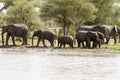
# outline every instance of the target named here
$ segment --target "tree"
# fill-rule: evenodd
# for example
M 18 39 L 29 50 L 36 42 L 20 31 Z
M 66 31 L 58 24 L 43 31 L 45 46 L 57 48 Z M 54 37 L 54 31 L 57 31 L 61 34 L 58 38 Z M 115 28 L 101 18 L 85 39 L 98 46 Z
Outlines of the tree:
M 41 14 L 42 18 L 46 21 L 47 20 L 53 20 L 57 23 L 61 25 L 63 28 L 63 34 L 66 35 L 68 34 L 70 25 L 73 24 L 77 26 L 78 24 L 82 24 L 86 22 L 87 21 L 91 21 L 95 19 L 95 16 L 94 15 L 97 10 L 94 5 L 89 2 L 88 2 L 84 0 L 51 0 L 47 2 L 41 9 Z
M 111 18 L 113 11 L 113 5 L 115 1 L 113 0 L 91 0 L 91 2 L 95 5 L 98 10 L 97 12 L 95 21 L 92 23 L 97 24 L 111 24 L 112 23 L 111 20 L 112 16 Z
M 64 35 L 68 35 L 67 34 L 66 28 L 70 26 L 71 22 L 70 22 L 69 18 L 71 14 L 71 7 L 73 0 L 51 0 L 49 1 L 42 7 L 41 12 L 42 19 L 45 21 L 48 20 L 54 20 L 54 21 L 62 26 L 64 31 L 63 32 Z
M 36 27 L 39 27 L 41 22 L 40 21 L 39 15 L 35 10 L 34 6 L 26 0 L 20 0 L 22 1 L 17 1 L 14 6 L 9 7 L 5 17 L 5 20 L 9 23 L 22 23 L 26 24 L 29 28 L 31 30 Z
M 74 13 L 74 14 L 71 19 L 72 23 L 76 26 L 83 24 L 84 24 L 90 21 L 91 22 L 95 20 L 96 16 L 95 13 L 96 15 L 97 9 L 94 5 L 94 3 L 93 5 L 90 1 L 84 0 L 74 0 L 74 3 L 73 8 L 74 8 L 72 13 Z

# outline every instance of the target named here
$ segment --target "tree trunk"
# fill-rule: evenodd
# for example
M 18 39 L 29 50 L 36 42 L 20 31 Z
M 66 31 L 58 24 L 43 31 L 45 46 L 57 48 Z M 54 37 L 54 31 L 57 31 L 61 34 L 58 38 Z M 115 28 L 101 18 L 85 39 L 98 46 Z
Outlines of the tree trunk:
M 63 35 L 66 35 L 66 27 L 64 25 L 63 30 Z
M 66 35 L 68 35 L 69 31 L 69 26 L 67 27 L 67 31 Z

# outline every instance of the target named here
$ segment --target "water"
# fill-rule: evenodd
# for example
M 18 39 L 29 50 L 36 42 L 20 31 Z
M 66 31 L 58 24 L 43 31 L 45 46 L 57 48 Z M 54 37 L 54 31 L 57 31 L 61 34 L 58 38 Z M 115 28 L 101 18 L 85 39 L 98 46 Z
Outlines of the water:
M 61 49 L 34 49 L 16 48 L 12 48 L 8 49 L 0 49 L 0 80 L 119 80 L 120 78 L 120 58 L 119 51 L 99 49 L 93 50 L 85 49 L 81 50 Z

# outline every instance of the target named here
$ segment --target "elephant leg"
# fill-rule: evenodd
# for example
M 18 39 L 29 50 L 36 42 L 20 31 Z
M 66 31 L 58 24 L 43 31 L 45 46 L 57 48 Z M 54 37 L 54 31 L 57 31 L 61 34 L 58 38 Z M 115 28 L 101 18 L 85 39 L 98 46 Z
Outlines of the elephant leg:
M 101 39 L 101 44 L 104 44 L 104 39 Z
M 85 47 L 84 42 L 82 42 L 82 45 L 84 49 Z
M 60 43 L 60 49 L 62 47 L 62 43 Z
M 116 35 L 113 35 L 114 43 L 115 45 L 117 41 L 116 39 Z
M 80 47 L 80 41 L 77 40 L 78 48 Z
M 99 49 L 101 47 L 101 43 L 99 43 Z
M 119 36 L 119 44 L 120 42 L 120 34 L 118 34 Z
M 65 48 L 65 42 L 63 45 L 63 48 Z
M 50 42 L 52 47 L 54 47 L 54 41 L 52 39 Z
M 24 39 L 24 45 L 27 45 L 27 36 L 25 36 Z
M 25 38 L 23 36 L 22 40 L 23 39 L 22 45 L 25 45 Z
M 24 37 L 23 39 L 22 37 L 23 41 L 21 45 L 24 45 Z
M 7 33 L 6 40 L 6 46 L 8 46 L 8 41 L 10 37 L 10 34 Z
M 93 41 L 93 48 L 97 48 L 97 45 L 101 46 L 100 45 L 101 41 L 97 42 L 98 41 Z
M 47 47 L 45 43 L 45 40 L 43 38 L 42 40 L 44 47 Z
M 22 45 L 27 45 L 27 37 L 23 37 L 23 41 Z
M 39 36 L 38 39 L 37 45 L 38 47 L 41 39 Z
M 15 36 L 14 35 L 10 37 L 12 37 L 12 39 L 13 45 L 16 46 L 15 41 Z
M 96 44 L 100 45 L 99 46 L 99 49 L 101 47 L 101 43 L 99 39 Z
M 106 43 L 104 44 L 108 44 L 108 43 L 110 39 L 111 38 L 106 38 Z
M 70 43 L 69 46 L 70 47 L 72 48 L 72 45 Z
M 72 42 L 70 43 L 69 44 L 72 49 L 73 47 L 74 42 Z
M 85 47 L 90 48 L 91 43 L 90 45 L 91 42 L 90 39 L 87 39 L 86 44 L 87 46 Z

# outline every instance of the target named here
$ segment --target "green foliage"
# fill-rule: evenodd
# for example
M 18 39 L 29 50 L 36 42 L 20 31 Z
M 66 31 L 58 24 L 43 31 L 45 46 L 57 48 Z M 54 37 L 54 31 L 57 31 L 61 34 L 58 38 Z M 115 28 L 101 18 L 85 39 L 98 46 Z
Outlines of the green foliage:
M 3 20 L 4 16 L 4 14 L 0 12 L 0 27 L 2 27 Z
M 9 7 L 5 17 L 5 20 L 9 23 L 22 23 L 26 24 L 29 28 L 30 30 L 34 30 L 33 29 L 40 26 L 40 20 L 39 15 L 35 10 L 34 6 L 32 4 L 25 0 L 20 0 L 22 1 L 18 1 L 14 4 L 16 5 L 14 6 Z
M 90 2 L 86 0 L 74 0 L 73 10 L 74 8 L 73 13 L 74 14 L 71 19 L 71 20 L 74 25 L 77 26 L 81 24 L 83 24 L 89 21 L 93 22 L 91 21 L 95 20 L 96 16 L 95 15 L 97 11 L 97 8 Z
M 76 32 L 76 28 L 72 27 L 71 27 L 69 31 L 69 35 L 73 36 L 75 39 Z
M 53 20 L 58 24 L 63 27 L 63 31 L 64 35 L 67 34 L 66 29 L 66 27 L 70 26 L 70 22 L 71 23 L 69 19 L 70 15 L 72 15 L 71 12 L 71 8 L 72 10 L 71 5 L 73 4 L 73 0 L 49 0 L 51 1 L 47 1 L 49 2 L 47 3 L 42 7 L 41 12 L 41 16 L 44 21 L 49 20 Z
M 119 48 L 120 45 L 118 44 L 116 45 L 102 45 L 102 48 L 107 49 L 111 49 L 120 50 L 120 46 Z
M 88 24 L 118 24 L 116 25 L 120 26 L 120 18 L 119 20 L 120 14 L 120 8 L 119 3 L 120 5 L 120 0 L 0 0 L 0 2 L 1 2 L 5 3 L 3 9 L 1 9 L 0 10 L 1 11 L 4 9 L 8 9 L 6 15 L 4 19 L 5 20 L 9 23 L 22 23 L 26 24 L 29 28 L 31 30 L 33 30 L 37 28 L 43 28 L 43 24 L 40 18 L 45 22 L 49 21 L 53 21 L 56 22 L 57 26 L 59 26 L 63 28 L 62 32 L 65 34 L 68 34 L 68 32 L 72 33 L 71 29 L 73 28 L 73 29 L 77 28 L 75 27 L 82 24 L 90 25 Z M 36 12 L 35 9 L 36 7 L 40 9 L 39 12 Z M 3 22 L 2 20 L 3 18 L 0 13 L 1 22 Z
M 117 4 L 115 4 L 113 14 L 112 19 L 113 17 L 113 23 L 117 25 L 118 26 L 120 26 L 120 7 L 117 6 Z
M 45 4 L 41 9 L 41 16 L 44 21 L 49 20 L 50 20 L 50 19 L 55 21 L 55 22 L 63 27 L 63 31 L 64 35 L 67 34 L 68 34 L 69 28 L 71 24 L 75 24 L 73 25 L 76 26 L 79 24 L 83 24 L 87 21 L 93 21 L 95 18 L 95 14 L 97 10 L 93 4 L 84 0 L 49 0 L 51 1 L 47 1 L 49 2 Z
M 97 9 L 98 7 L 98 12 L 97 12 L 95 21 L 93 22 L 96 24 L 108 24 L 112 23 L 112 19 L 111 15 L 112 17 L 113 5 L 115 1 L 113 0 L 92 0 L 92 2 L 96 7 Z

